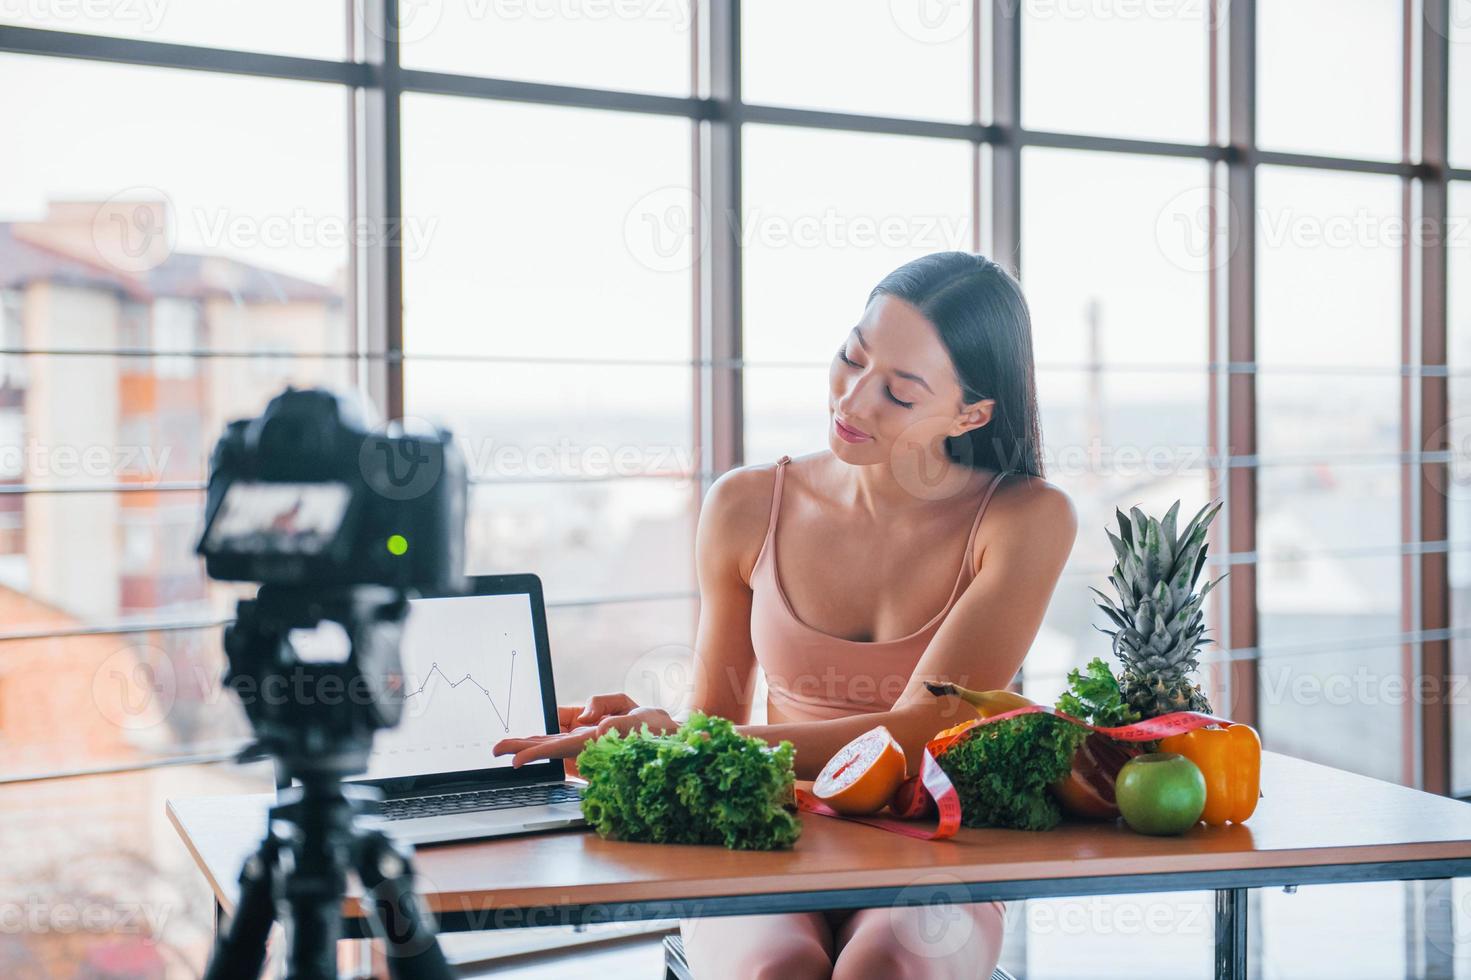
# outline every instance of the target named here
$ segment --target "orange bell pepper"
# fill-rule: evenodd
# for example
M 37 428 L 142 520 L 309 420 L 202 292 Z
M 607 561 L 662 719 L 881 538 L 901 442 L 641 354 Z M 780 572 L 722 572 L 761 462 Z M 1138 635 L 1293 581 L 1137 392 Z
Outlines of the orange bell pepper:
M 1205 777 L 1207 796 L 1202 818 L 1208 825 L 1217 826 L 1230 822 L 1243 823 L 1253 813 L 1259 799 L 1261 745 L 1258 733 L 1248 725 L 1232 724 L 1224 728 L 1203 728 L 1160 739 L 1160 751 L 1178 753 L 1187 757 L 1197 765 Z

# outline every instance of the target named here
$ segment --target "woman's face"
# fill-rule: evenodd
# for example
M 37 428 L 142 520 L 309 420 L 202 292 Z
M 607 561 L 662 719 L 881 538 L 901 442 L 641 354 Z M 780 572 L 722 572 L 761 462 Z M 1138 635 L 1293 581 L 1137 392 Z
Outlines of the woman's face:
M 912 305 L 895 297 L 881 294 L 870 303 L 860 321 L 844 338 L 830 365 L 829 444 L 836 456 L 851 463 L 862 464 L 891 460 L 895 453 L 922 447 L 948 436 L 956 436 L 989 421 L 993 402 L 989 399 L 966 405 L 950 356 L 933 325 Z

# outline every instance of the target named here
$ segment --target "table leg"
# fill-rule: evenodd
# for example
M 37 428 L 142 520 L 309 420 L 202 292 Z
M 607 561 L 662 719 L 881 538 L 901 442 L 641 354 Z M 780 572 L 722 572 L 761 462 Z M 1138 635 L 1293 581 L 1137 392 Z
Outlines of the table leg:
M 1245 888 L 1216 889 L 1215 944 L 1215 980 L 1247 980 L 1247 922 L 1249 902 L 1249 890 Z

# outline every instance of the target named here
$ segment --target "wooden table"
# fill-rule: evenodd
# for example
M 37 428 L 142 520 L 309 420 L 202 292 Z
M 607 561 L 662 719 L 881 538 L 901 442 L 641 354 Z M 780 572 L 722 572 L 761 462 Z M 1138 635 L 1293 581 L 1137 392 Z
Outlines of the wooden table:
M 950 841 L 924 842 L 845 821 L 804 813 L 802 838 L 787 852 L 737 852 L 718 847 L 658 845 L 605 841 L 586 829 L 419 848 L 415 860 L 420 889 L 444 932 L 697 916 L 784 912 L 801 910 L 1209 889 L 1216 891 L 1216 978 L 1246 978 L 1247 890 L 1256 887 L 1390 880 L 1439 879 L 1471 875 L 1471 805 L 1271 752 L 1263 757 L 1263 798 L 1248 824 L 1211 828 L 1202 824 L 1180 837 L 1150 837 L 1134 833 L 1120 823 L 1067 823 L 1051 832 L 963 829 Z M 241 862 L 259 845 L 272 795 L 170 800 L 168 815 L 210 884 L 222 915 L 233 911 Z M 348 935 L 365 935 L 361 910 L 350 898 L 343 908 Z

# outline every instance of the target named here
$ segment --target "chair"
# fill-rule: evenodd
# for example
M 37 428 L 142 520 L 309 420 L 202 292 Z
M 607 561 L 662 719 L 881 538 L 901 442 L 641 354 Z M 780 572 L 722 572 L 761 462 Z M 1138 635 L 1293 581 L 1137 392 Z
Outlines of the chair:
M 694 980 L 685 955 L 682 939 L 679 933 L 665 936 L 663 943 L 665 963 L 665 980 Z M 991 980 L 1015 980 L 1012 976 L 998 967 L 992 974 Z

